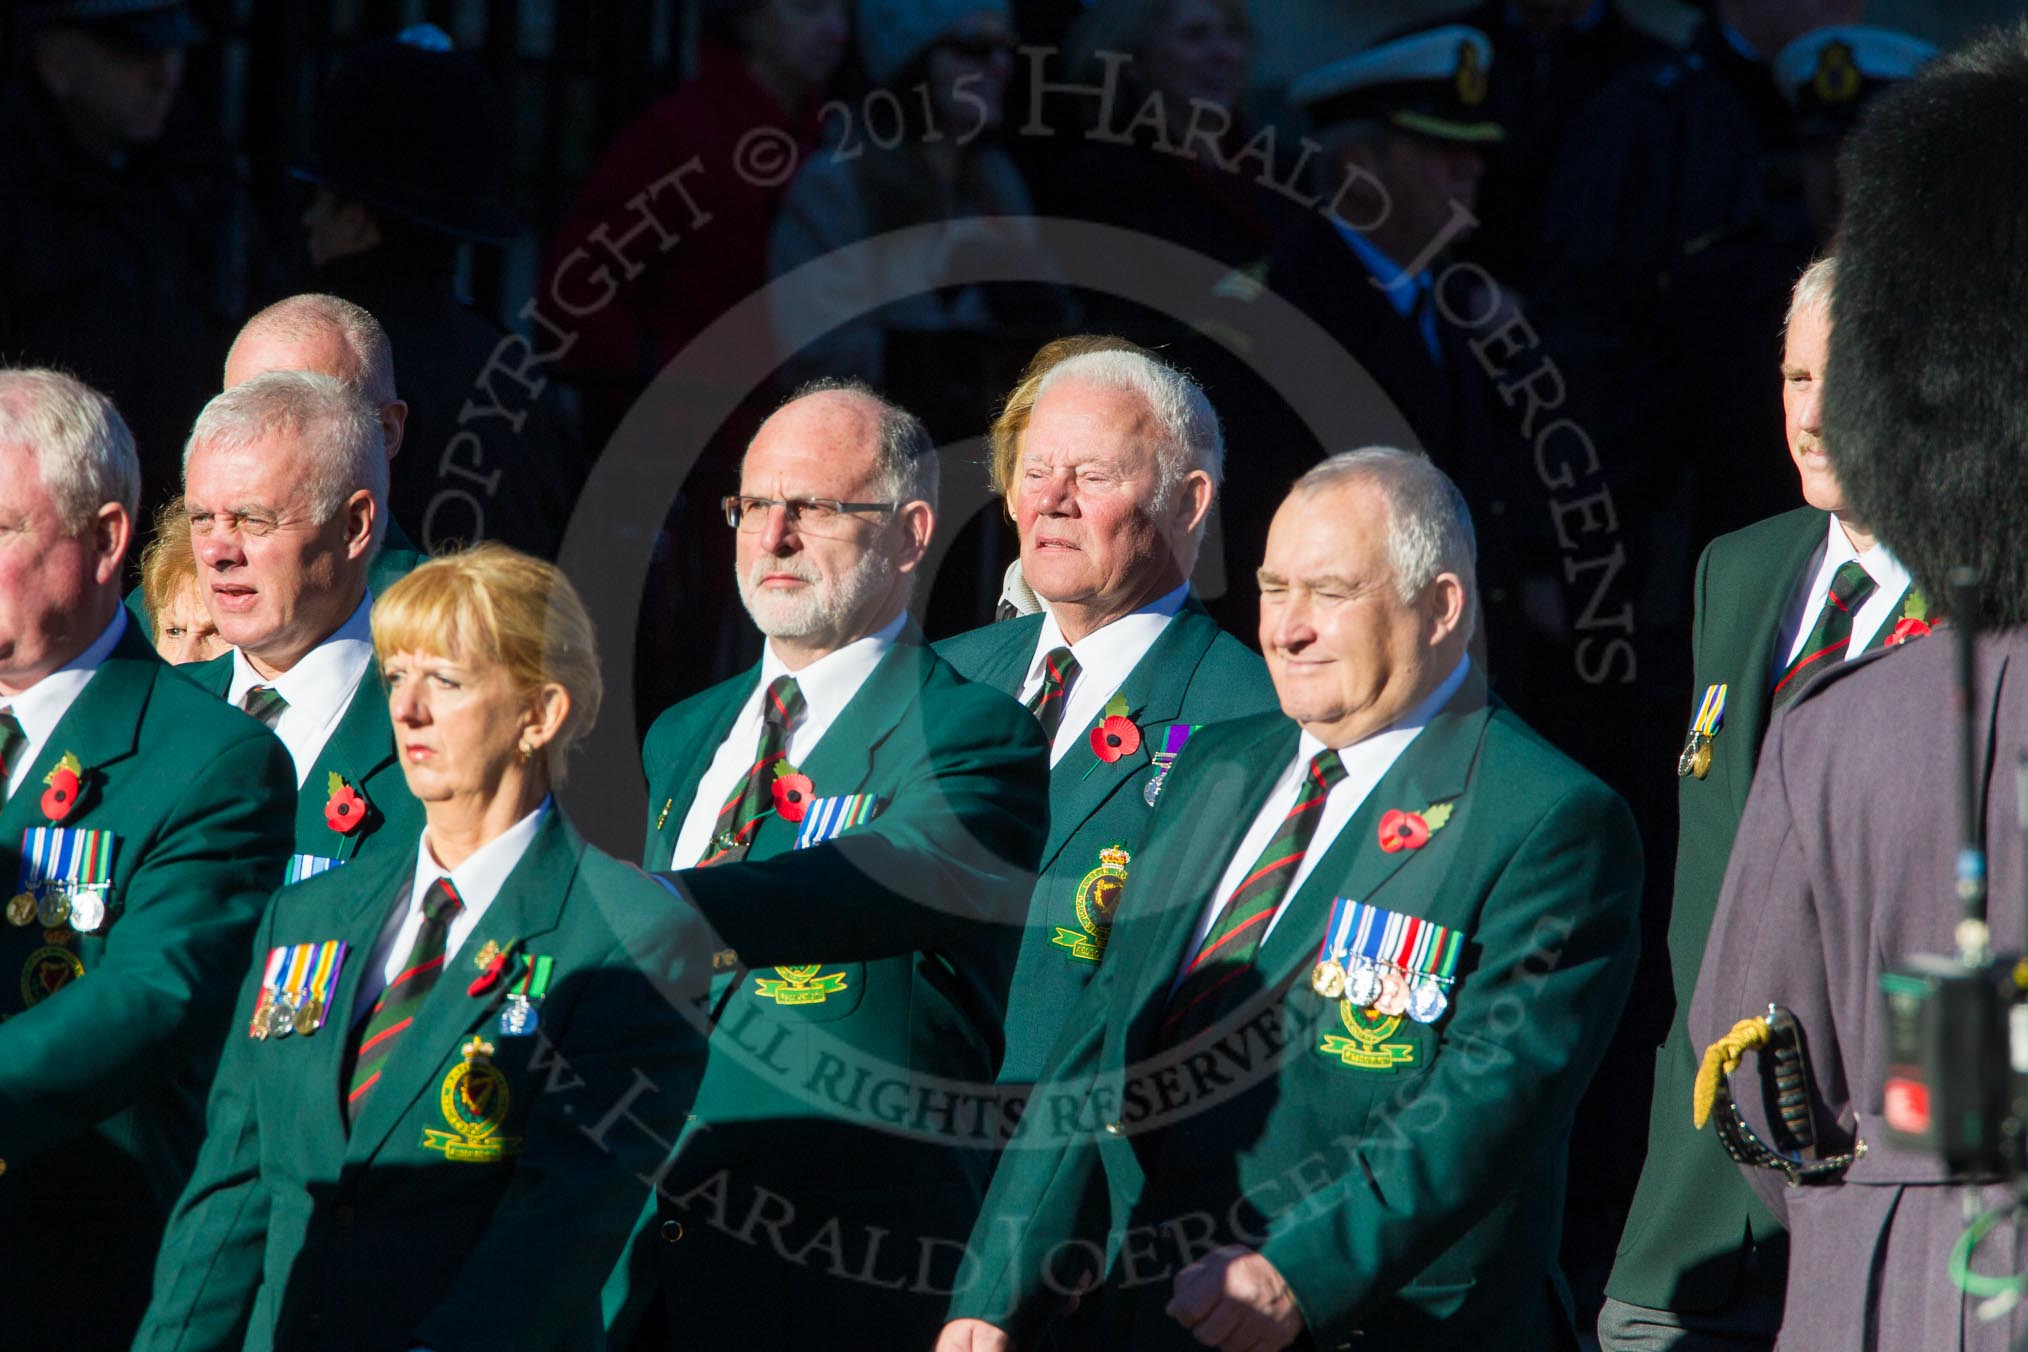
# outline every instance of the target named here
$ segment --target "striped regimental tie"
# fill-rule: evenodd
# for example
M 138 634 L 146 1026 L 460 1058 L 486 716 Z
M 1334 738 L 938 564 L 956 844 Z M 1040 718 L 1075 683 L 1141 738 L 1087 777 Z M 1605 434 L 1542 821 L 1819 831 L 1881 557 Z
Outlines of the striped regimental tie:
M 771 682 L 764 693 L 762 706 L 763 726 L 753 764 L 725 801 L 715 820 L 713 834 L 696 866 L 703 867 L 745 859 L 761 821 L 775 808 L 771 786 L 776 776 L 776 767 L 784 760 L 791 732 L 804 714 L 806 703 L 794 678 L 785 674 Z
M 1058 646 L 1044 655 L 1044 681 L 1027 703 L 1027 708 L 1038 718 L 1047 740 L 1053 744 L 1062 723 L 1067 703 L 1068 690 L 1080 672 L 1079 664 L 1068 647 Z
M 439 877 L 426 892 L 422 901 L 423 921 L 402 968 L 381 993 L 359 1035 L 349 1089 L 344 1105 L 347 1127 L 351 1127 L 368 1092 L 376 1085 L 394 1046 L 408 1028 L 441 975 L 446 961 L 446 943 L 449 926 L 463 905 L 448 877 Z
M 279 691 L 270 686 L 253 686 L 243 696 L 243 707 L 246 712 L 271 729 L 275 727 L 283 713 L 290 706 Z
M 27 736 L 18 720 L 9 708 L 0 708 L 0 803 L 4 803 L 8 795 L 8 784 L 17 757 L 26 746 Z
M 1171 994 L 1158 1039 L 1163 1047 L 1176 1045 L 1209 1025 L 1221 1008 L 1220 992 L 1227 992 L 1236 978 L 1250 969 L 1269 924 L 1286 896 L 1321 820 L 1330 790 L 1347 776 L 1336 750 L 1318 752 L 1297 788 L 1295 800 L 1253 867 L 1228 899 Z
M 1777 709 L 1795 696 L 1807 682 L 1806 678 L 1845 659 L 1857 613 L 1876 588 L 1876 583 L 1857 560 L 1849 560 L 1839 566 L 1814 624 L 1795 659 L 1789 664 L 1771 694 L 1771 707 Z

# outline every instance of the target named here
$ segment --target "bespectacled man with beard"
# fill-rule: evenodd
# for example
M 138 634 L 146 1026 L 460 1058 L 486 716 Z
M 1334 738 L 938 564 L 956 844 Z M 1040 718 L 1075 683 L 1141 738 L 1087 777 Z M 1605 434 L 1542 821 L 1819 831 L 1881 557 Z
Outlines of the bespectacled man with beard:
M 1005 997 L 1047 823 L 1048 748 L 1035 717 L 998 690 L 965 681 L 928 648 L 906 608 L 935 524 L 938 462 L 921 422 L 857 384 L 826 382 L 804 389 L 762 424 L 743 460 L 739 494 L 727 499 L 741 599 L 767 640 L 759 667 L 665 711 L 643 745 L 651 809 L 644 862 L 705 913 L 722 940 L 705 1012 L 713 1027 L 706 1077 L 606 1299 L 612 1346 L 638 1348 L 800 1345 L 813 1311 L 832 1329 L 880 1330 L 881 1346 L 929 1346 L 936 1336 L 998 1140 L 1009 1129 L 989 1092 L 1001 1055 Z M 764 1302 L 725 1298 L 766 1291 Z

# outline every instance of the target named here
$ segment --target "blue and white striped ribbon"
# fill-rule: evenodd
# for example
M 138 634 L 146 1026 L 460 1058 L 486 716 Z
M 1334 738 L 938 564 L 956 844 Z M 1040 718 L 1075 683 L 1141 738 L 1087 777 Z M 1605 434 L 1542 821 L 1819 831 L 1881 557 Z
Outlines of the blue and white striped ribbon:
M 878 808 L 878 797 L 872 794 L 854 794 L 813 799 L 806 809 L 794 848 L 801 849 L 827 841 L 845 830 L 871 820 Z

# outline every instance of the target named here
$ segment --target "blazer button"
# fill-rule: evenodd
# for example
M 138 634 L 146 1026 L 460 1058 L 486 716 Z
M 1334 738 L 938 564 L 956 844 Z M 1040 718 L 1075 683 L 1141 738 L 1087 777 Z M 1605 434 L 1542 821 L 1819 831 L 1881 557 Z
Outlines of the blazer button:
M 674 1244 L 680 1241 L 684 1235 L 684 1228 L 681 1222 L 673 1219 L 661 1221 L 659 1228 L 660 1237 L 667 1243 Z
M 354 1207 L 348 1204 L 335 1207 L 334 1214 L 335 1223 L 342 1228 L 349 1228 L 355 1223 L 356 1213 Z
M 1109 1122 L 1104 1124 L 1104 1130 L 1109 1134 L 1120 1136 L 1124 1134 L 1122 1124 L 1118 1122 Z

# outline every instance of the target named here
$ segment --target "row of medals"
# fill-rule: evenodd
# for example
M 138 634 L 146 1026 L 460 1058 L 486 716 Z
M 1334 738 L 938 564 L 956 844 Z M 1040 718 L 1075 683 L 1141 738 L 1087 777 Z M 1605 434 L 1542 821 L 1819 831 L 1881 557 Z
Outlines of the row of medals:
M 257 1040 L 285 1036 L 292 1031 L 307 1037 L 320 1026 L 325 1009 L 323 997 L 312 994 L 297 1004 L 287 993 L 277 996 L 272 987 L 263 987 L 248 1029 L 249 1035 Z
M 308 1037 L 320 1026 L 325 1009 L 324 999 L 313 994 L 297 1005 L 285 994 L 277 996 L 272 988 L 264 988 L 255 1008 L 248 1030 L 250 1036 L 257 1040 L 285 1036 L 291 1032 Z M 526 997 L 517 993 L 510 996 L 499 1017 L 500 1032 L 507 1036 L 525 1036 L 533 1033 L 540 1021 L 534 1007 Z
M 24 928 L 38 923 L 47 930 L 66 924 L 78 932 L 92 933 L 105 922 L 107 884 L 75 884 L 51 880 L 18 892 L 6 904 L 6 918 L 12 926 Z
M 1312 985 L 1317 994 L 1328 1000 L 1345 999 L 1358 1008 L 1372 1009 L 1390 1018 L 1405 1015 L 1418 1023 L 1431 1024 L 1444 1014 L 1449 1001 L 1441 981 L 1427 974 L 1411 980 L 1407 974 L 1394 966 L 1363 958 L 1355 960 L 1349 969 L 1336 958 L 1326 958 L 1313 969 Z

